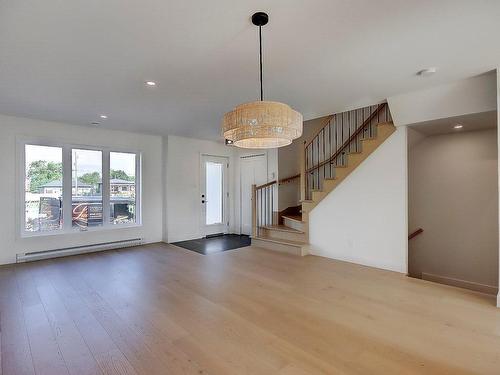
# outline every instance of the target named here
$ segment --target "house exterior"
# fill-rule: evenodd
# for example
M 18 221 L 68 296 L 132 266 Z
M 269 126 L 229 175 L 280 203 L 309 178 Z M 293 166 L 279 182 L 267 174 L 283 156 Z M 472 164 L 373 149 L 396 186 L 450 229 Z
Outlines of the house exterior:
M 47 183 L 41 186 L 39 190 L 39 194 L 62 195 L 63 185 L 62 180 L 55 180 Z M 86 195 L 91 194 L 93 190 L 93 186 L 80 181 L 76 185 L 73 181 L 72 192 L 73 195 Z
M 135 182 L 121 179 L 111 179 L 110 181 L 111 195 L 132 196 L 135 194 Z M 96 190 L 93 185 L 79 181 L 77 185 L 73 183 L 72 190 L 72 195 L 88 195 L 94 192 L 100 192 L 102 188 L 102 181 L 97 184 Z M 39 194 L 61 195 L 62 191 L 63 185 L 61 180 L 54 180 L 42 185 L 39 190 Z
M 111 194 L 113 195 L 132 196 L 135 192 L 135 181 L 131 181 L 120 179 L 112 179 L 110 180 L 110 184 Z M 102 186 L 102 183 L 98 184 Z

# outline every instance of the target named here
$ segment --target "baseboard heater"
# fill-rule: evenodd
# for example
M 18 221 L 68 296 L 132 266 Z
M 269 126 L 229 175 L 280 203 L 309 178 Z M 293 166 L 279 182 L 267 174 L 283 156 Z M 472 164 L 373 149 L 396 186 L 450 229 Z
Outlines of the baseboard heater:
M 141 245 L 144 243 L 142 238 L 136 238 L 134 239 L 102 243 L 84 246 L 80 246 L 36 252 L 30 252 L 16 255 L 16 263 L 20 263 L 33 261 L 52 258 L 68 256 L 114 249 Z

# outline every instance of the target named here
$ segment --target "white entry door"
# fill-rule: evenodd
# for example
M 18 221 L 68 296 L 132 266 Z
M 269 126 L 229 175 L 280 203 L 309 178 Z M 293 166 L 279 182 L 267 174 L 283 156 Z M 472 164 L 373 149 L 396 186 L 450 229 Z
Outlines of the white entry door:
M 201 194 L 200 194 L 202 233 L 204 236 L 222 233 L 228 233 L 228 173 L 229 161 L 227 157 L 202 155 L 201 160 Z
M 252 184 L 261 185 L 267 183 L 267 158 L 266 154 L 260 154 L 258 155 L 244 156 L 240 158 L 241 202 L 240 206 L 241 208 L 241 215 L 240 220 L 241 226 L 240 230 L 242 234 L 252 235 L 252 204 L 251 200 L 252 196 Z

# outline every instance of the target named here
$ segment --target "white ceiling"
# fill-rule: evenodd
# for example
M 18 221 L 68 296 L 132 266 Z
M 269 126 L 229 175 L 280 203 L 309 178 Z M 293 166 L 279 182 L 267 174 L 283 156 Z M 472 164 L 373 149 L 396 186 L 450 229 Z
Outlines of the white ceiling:
M 203 138 L 218 138 L 220 117 L 239 103 L 258 99 L 258 57 L 257 30 L 248 20 L 254 11 L 263 10 L 270 14 L 270 24 L 264 27 L 265 61 L 265 98 L 288 103 L 309 119 L 356 106 L 380 101 L 390 96 L 472 76 L 500 66 L 500 1 L 442 0 L 277 0 L 273 1 L 225 0 L 196 1 L 192 0 L 35 0 L 2 0 L 0 4 L 0 113 L 85 125 L 98 120 L 102 127 L 158 134 L 173 134 Z M 438 66 L 438 74 L 427 78 L 416 77 L 415 72 L 429 66 Z M 155 80 L 159 85 L 153 89 L 143 86 L 145 80 Z M 99 120 L 99 114 L 108 114 L 108 120 Z

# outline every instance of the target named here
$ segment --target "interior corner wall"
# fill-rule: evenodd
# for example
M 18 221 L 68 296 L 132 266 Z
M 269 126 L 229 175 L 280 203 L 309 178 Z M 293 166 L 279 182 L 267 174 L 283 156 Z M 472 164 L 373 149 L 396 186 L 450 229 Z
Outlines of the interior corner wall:
M 168 203 L 167 199 L 168 193 L 168 186 L 167 182 L 168 166 L 167 160 L 168 154 L 168 137 L 163 135 L 162 140 L 162 194 L 163 198 L 162 217 L 162 241 L 168 244 Z
M 0 149 L 2 153 L 0 160 L 0 172 L 3 178 L 0 188 L 0 195 L 2 199 L 2 213 L 0 217 L 0 264 L 13 263 L 16 259 L 16 254 L 21 253 L 57 249 L 66 247 L 81 246 L 112 241 L 131 239 L 141 237 L 146 243 L 162 241 L 162 209 L 163 205 L 162 184 L 162 138 L 158 136 L 144 135 L 134 133 L 71 125 L 24 118 L 0 115 Z M 19 210 L 24 209 L 18 202 L 19 173 L 17 168 L 19 151 L 17 147 L 17 139 L 37 137 L 53 141 L 93 146 L 116 147 L 122 149 L 131 148 L 142 153 L 142 225 L 137 227 L 114 229 L 106 229 L 89 232 L 79 232 L 55 235 L 46 235 L 27 238 L 21 238 L 18 224 Z
M 497 149 L 500 150 L 500 68 L 497 68 L 495 72 L 496 74 L 497 90 L 496 94 L 497 102 L 497 137 L 498 142 L 497 145 Z M 500 230 L 499 233 L 499 281 L 498 285 L 500 286 Z M 498 173 L 499 180 L 498 184 L 499 196 L 500 194 L 500 162 L 497 163 L 499 168 Z M 500 307 L 500 287 L 497 297 L 497 307 Z M 500 197 L 499 199 L 499 224 L 500 222 Z
M 332 192 L 323 199 L 309 214 L 309 237 L 312 254 L 403 273 L 407 272 L 408 227 L 407 222 L 407 127 L 400 127 L 383 143 Z

